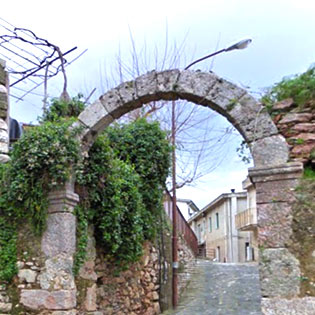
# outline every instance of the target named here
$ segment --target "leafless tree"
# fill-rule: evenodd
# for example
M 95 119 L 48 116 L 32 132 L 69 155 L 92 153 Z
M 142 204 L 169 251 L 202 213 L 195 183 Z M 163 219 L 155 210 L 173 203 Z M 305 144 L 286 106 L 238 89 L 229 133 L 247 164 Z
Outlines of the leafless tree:
M 175 134 L 176 162 L 177 166 L 176 179 L 176 188 L 178 189 L 186 185 L 192 185 L 199 179 L 208 174 L 220 165 L 225 159 L 227 155 L 227 147 L 225 144 L 239 136 L 237 132 L 233 127 L 220 127 L 223 125 L 218 122 L 218 114 L 211 110 L 182 100 L 177 100 L 174 106 Z M 130 30 L 131 49 L 128 56 L 124 57 L 122 55 L 121 49 L 118 50 L 115 66 L 111 68 L 109 74 L 104 69 L 101 78 L 107 88 L 112 87 L 126 81 L 131 80 L 152 69 L 159 71 L 180 67 L 184 55 L 185 45 L 185 40 L 178 46 L 175 42 L 170 46 L 167 29 L 164 41 L 164 48 L 160 49 L 156 47 L 150 52 L 145 43 L 140 50 L 137 47 L 133 36 Z M 172 102 L 162 101 L 157 102 L 152 102 L 124 116 L 121 120 L 126 121 L 134 120 L 140 117 L 146 117 L 150 120 L 156 120 L 160 122 L 162 129 L 171 131 L 172 127 Z M 169 133 L 171 143 L 171 132 L 170 135 Z

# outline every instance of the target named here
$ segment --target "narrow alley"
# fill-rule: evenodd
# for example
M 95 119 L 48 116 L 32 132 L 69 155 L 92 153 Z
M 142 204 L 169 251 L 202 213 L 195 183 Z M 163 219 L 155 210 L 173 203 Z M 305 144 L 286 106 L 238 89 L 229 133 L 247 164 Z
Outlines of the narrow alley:
M 261 314 L 260 306 L 261 302 L 258 268 L 257 265 L 243 264 L 214 263 L 204 260 L 198 260 L 195 268 L 191 272 L 192 274 L 190 283 L 183 295 L 176 310 L 166 312 L 163 314 L 194 315 L 257 315 Z

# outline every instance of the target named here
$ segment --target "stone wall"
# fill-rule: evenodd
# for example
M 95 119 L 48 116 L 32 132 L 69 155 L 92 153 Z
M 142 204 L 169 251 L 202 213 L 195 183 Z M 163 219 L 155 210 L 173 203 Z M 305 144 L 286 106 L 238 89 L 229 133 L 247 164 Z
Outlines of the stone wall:
M 8 76 L 5 70 L 5 63 L 0 59 L 0 163 L 4 163 L 8 161 L 9 157 L 8 158 L 9 138 L 8 131 L 9 113 L 8 86 Z
M 291 98 L 290 98 L 274 104 L 272 111 L 273 119 L 277 126 L 280 132 L 286 139 L 289 145 L 290 155 L 290 159 L 293 161 L 299 161 L 305 164 L 311 164 L 315 165 L 315 100 L 311 100 L 302 106 L 297 106 Z
M 193 253 L 192 251 L 187 245 L 184 239 L 181 235 L 179 235 L 178 240 L 178 259 L 179 263 L 178 276 L 178 289 L 179 297 L 183 294 L 192 276 L 192 271 L 193 271 L 196 264 L 196 258 Z
M 171 233 L 167 227 L 163 233 L 163 243 L 160 239 L 154 244 L 148 241 L 144 245 L 144 253 L 139 262 L 132 264 L 127 270 L 117 273 L 112 263 L 106 260 L 102 251 L 96 246 L 92 228 L 90 226 L 86 261 L 80 269 L 78 275 L 73 279 L 68 275 L 72 274 L 72 270 L 64 271 L 69 264 L 58 256 L 56 261 L 50 261 L 42 251 L 41 238 L 33 235 L 30 228 L 26 226 L 20 228 L 18 239 L 18 274 L 11 283 L 0 283 L 0 314 L 43 314 L 63 315 L 86 314 L 100 315 L 104 314 L 133 315 L 139 314 L 144 315 L 154 315 L 172 307 L 172 280 Z M 195 262 L 194 256 L 182 237 L 179 237 L 179 243 L 178 254 L 180 266 L 179 277 L 179 292 L 182 293 L 186 287 L 191 276 L 190 271 Z
M 160 289 L 160 274 L 159 253 L 157 247 L 150 242 L 146 242 L 143 247 L 144 253 L 140 261 L 129 266 L 127 270 L 118 273 L 115 269 L 112 263 L 106 260 L 101 250 L 96 250 L 94 237 L 90 234 L 88 249 L 88 259 L 81 268 L 76 281 L 78 293 L 77 306 L 77 312 L 84 314 L 96 314 L 115 314 L 119 315 L 128 314 L 133 315 L 137 314 L 152 315 L 160 313 L 159 295 Z

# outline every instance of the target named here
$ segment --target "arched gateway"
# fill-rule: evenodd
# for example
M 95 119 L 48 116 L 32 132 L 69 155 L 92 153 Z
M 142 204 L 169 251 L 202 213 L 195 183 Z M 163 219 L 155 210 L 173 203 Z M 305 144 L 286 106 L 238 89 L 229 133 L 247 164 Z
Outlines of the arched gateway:
M 220 78 L 212 73 L 189 71 L 169 70 L 161 72 L 153 71 L 139 77 L 133 81 L 124 83 L 102 95 L 97 101 L 86 108 L 80 115 L 77 123 L 83 128 L 80 137 L 83 150 L 88 150 L 99 133 L 107 127 L 114 120 L 126 113 L 152 101 L 182 99 L 211 108 L 226 117 L 241 134 L 249 146 L 254 160 L 255 167 L 249 170 L 249 176 L 256 187 L 257 197 L 258 225 L 258 238 L 261 249 L 260 254 L 260 274 L 262 293 L 267 299 L 263 301 L 267 305 L 272 305 L 272 298 L 277 298 L 288 305 L 290 298 L 297 298 L 299 291 L 299 281 L 300 272 L 298 260 L 287 250 L 286 245 L 292 233 L 291 224 L 292 219 L 291 210 L 292 193 L 303 170 L 302 163 L 288 163 L 288 147 L 284 138 L 279 134 L 277 129 L 264 107 L 244 90 Z M 62 270 L 71 270 L 72 262 L 72 256 L 75 251 L 75 218 L 72 212 L 75 205 L 78 201 L 78 197 L 74 192 L 73 183 L 68 183 L 64 190 L 51 192 L 47 228 L 42 240 L 42 249 L 46 257 L 46 266 L 41 275 L 41 290 L 23 290 L 21 296 L 21 303 L 27 305 L 36 303 L 38 296 L 48 297 L 56 301 L 52 307 L 45 305 L 46 309 L 74 309 L 76 304 L 75 286 L 71 272 L 62 274 L 57 273 L 56 261 L 64 265 Z M 47 278 L 52 279 L 54 275 L 60 278 L 55 291 L 48 291 L 45 286 Z

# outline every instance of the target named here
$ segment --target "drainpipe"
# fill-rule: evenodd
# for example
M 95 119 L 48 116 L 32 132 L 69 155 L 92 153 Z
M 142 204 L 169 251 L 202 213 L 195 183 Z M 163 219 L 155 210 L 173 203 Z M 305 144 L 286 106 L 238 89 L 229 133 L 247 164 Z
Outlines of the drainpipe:
M 172 202 L 173 208 L 172 206 L 173 222 L 173 229 L 172 246 L 173 266 L 172 289 L 172 296 L 173 308 L 176 308 L 178 301 L 178 250 L 177 227 L 177 210 L 176 203 L 177 205 L 176 194 L 176 164 L 175 141 L 175 133 L 176 135 L 175 129 L 176 125 L 175 124 L 175 102 L 173 99 L 172 104 L 172 132 L 171 136 L 172 142 L 172 186 Z

